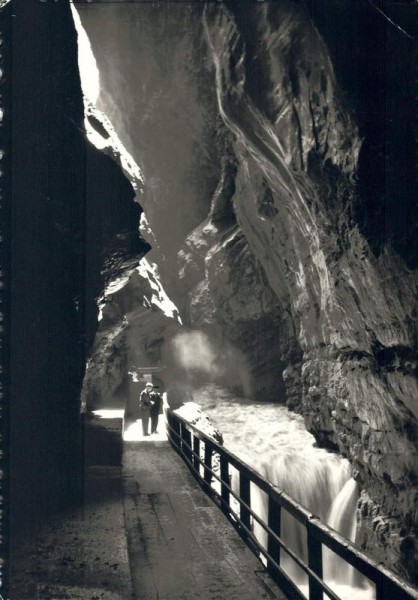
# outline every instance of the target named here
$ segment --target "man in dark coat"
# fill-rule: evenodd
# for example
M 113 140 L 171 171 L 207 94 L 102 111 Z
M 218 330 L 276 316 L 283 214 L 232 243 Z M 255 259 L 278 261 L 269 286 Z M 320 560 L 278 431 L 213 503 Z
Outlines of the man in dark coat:
M 159 393 L 154 390 L 151 394 L 151 405 L 150 409 L 151 425 L 151 434 L 157 433 L 158 421 L 160 411 L 161 407 L 161 397 Z
M 140 395 L 140 399 L 139 403 L 143 434 L 145 436 L 149 435 L 148 431 L 148 427 L 150 415 L 151 406 L 153 390 L 153 383 L 147 382 L 144 389 Z

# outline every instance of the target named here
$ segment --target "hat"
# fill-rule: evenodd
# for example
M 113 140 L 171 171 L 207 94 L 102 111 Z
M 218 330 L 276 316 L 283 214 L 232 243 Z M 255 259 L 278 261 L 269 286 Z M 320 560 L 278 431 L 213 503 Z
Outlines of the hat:
M 154 387 L 152 383 L 151 382 L 147 382 L 145 385 L 145 387 Z

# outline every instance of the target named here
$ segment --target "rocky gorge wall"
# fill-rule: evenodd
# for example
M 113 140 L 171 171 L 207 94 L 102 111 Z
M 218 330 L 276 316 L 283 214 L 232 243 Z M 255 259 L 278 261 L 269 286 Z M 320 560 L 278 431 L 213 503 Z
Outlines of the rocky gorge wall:
M 220 354 L 235 353 L 250 377 L 231 380 L 252 397 L 284 402 L 303 413 L 307 427 L 321 444 L 348 456 L 363 491 L 359 506 L 358 543 L 383 562 L 414 581 L 417 570 L 417 393 L 416 214 L 413 166 L 416 155 L 414 105 L 415 52 L 408 38 L 368 6 L 341 1 L 309 4 L 282 0 L 276 2 L 252 3 L 136 5 L 80 6 L 80 13 L 97 61 L 102 85 L 98 106 L 109 116 L 119 136 L 143 170 L 145 182 L 143 231 L 153 246 L 148 258 L 156 263 L 166 291 L 175 302 L 187 327 L 204 332 Z M 395 8 L 393 14 L 406 28 L 413 13 Z
M 83 473 L 84 463 L 82 425 L 80 417 L 80 395 L 87 356 L 95 336 L 98 315 L 97 298 L 109 280 L 133 270 L 148 247 L 137 233 L 141 210 L 133 201 L 134 193 L 131 185 L 114 161 L 92 146 L 85 137 L 83 99 L 77 60 L 77 39 L 69 3 L 16 2 L 12 0 L 1 12 L 2 34 L 6 35 L 13 22 L 13 76 L 6 74 L 12 83 L 13 119 L 11 156 L 13 172 L 11 212 L 10 345 L 10 521 L 8 525 L 12 546 L 31 529 L 36 529 L 49 516 L 79 501 L 83 491 Z

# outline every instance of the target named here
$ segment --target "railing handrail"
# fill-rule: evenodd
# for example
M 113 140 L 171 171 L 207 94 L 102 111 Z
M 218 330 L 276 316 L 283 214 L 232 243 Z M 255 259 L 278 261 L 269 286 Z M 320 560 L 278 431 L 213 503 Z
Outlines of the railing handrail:
M 250 505 L 231 489 L 228 482 L 214 472 L 210 465 L 206 464 L 206 451 L 204 461 L 196 451 L 191 440 L 184 439 L 184 429 L 194 436 L 199 442 L 204 442 L 211 455 L 215 452 L 224 460 L 235 468 L 244 479 L 254 484 L 281 508 L 285 510 L 304 526 L 314 546 L 323 544 L 373 582 L 376 586 L 376 599 L 393 598 L 400 600 L 418 600 L 418 591 L 402 580 L 384 566 L 359 550 L 349 541 L 284 492 L 269 482 L 237 456 L 185 419 L 166 407 L 168 436 L 172 444 L 187 462 L 195 475 L 208 491 L 208 478 L 215 477 L 220 483 L 222 488 L 228 495 L 232 494 L 240 504 L 240 510 L 246 511 L 246 524 L 215 489 L 210 488 L 212 494 L 215 494 L 228 514 L 232 514 L 244 530 L 245 534 L 265 557 L 273 568 L 272 575 L 279 575 L 282 581 L 289 585 L 289 578 L 279 565 L 276 560 L 258 541 L 248 527 L 250 516 L 252 516 L 266 532 L 268 537 L 288 554 L 305 572 L 317 591 L 310 598 L 322 598 L 324 593 L 333 600 L 340 600 L 322 579 L 322 554 L 319 563 L 318 573 L 290 550 L 280 536 L 252 510 Z M 170 423 L 171 418 L 182 426 L 179 434 Z M 203 478 L 196 468 L 196 463 L 202 465 L 205 474 Z M 290 582 L 293 592 L 304 598 L 291 580 Z M 173 439 L 173 435 L 180 440 L 176 443 Z M 182 447 L 186 446 L 186 453 Z

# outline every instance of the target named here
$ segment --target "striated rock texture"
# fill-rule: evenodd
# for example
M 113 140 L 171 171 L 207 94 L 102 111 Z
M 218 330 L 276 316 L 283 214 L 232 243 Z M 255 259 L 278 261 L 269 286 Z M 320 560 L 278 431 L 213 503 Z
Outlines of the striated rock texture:
M 418 491 L 417 484 L 417 301 L 416 186 L 412 167 L 416 153 L 416 128 L 414 98 L 416 52 L 409 38 L 369 5 L 340 0 L 311 3 L 282 0 L 267 3 L 237 2 L 147 6 L 90 6 L 79 10 L 99 65 L 102 87 L 99 105 L 111 118 L 121 138 L 142 168 L 148 185 L 143 201 L 148 223 L 157 240 L 150 256 L 157 262 L 169 295 L 174 298 L 186 325 L 205 331 L 221 355 L 233 347 L 250 372 L 249 385 L 239 384 L 255 397 L 285 402 L 303 413 L 307 427 L 321 444 L 337 450 L 350 459 L 363 492 L 359 508 L 358 544 L 413 581 L 418 571 L 417 522 Z M 392 8 L 391 17 L 408 29 L 414 9 L 413 5 Z
M 416 558 L 417 457 L 416 300 L 417 275 L 410 268 L 412 252 L 403 260 L 391 242 L 390 227 L 387 243 L 374 253 L 354 217 L 354 207 L 365 201 L 356 182 L 361 141 L 354 113 L 338 88 L 327 48 L 305 12 L 291 3 L 283 2 L 244 9 L 208 8 L 205 15 L 206 31 L 214 58 L 220 112 L 235 136 L 234 149 L 238 165 L 233 202 L 236 218 L 251 248 L 263 267 L 269 283 L 283 307 L 289 308 L 303 354 L 302 377 L 302 409 L 307 427 L 323 445 L 333 446 L 350 458 L 361 481 L 386 524 L 385 535 L 364 535 L 360 529 L 359 543 L 373 551 L 378 546 L 387 563 L 413 576 L 412 564 Z M 373 510 L 362 511 L 363 521 L 374 520 Z M 412 236 L 406 226 L 405 237 Z M 413 199 L 403 199 L 407 206 Z

